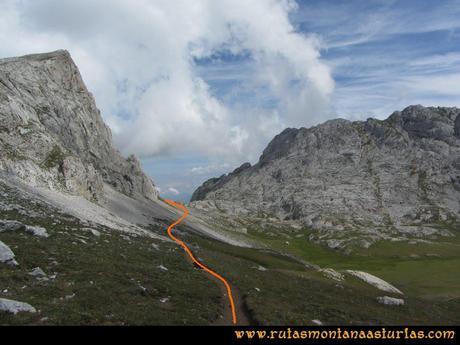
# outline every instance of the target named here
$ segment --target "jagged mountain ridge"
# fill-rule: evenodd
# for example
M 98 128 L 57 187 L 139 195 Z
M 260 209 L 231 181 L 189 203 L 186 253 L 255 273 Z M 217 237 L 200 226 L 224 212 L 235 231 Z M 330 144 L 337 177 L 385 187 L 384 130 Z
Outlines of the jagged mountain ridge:
M 87 89 L 75 64 L 67 51 L 61 50 L 49 53 L 29 55 L 21 57 L 0 59 L 0 170 L 14 176 L 18 176 L 32 185 L 42 185 L 55 189 L 59 189 L 97 200 L 103 192 L 103 184 L 107 183 L 120 192 L 135 198 L 157 199 L 158 194 L 151 179 L 142 171 L 138 159 L 133 155 L 126 159 L 117 151 L 113 144 L 110 129 L 105 125 L 92 95 Z
M 228 175 L 208 180 L 194 192 L 191 201 L 206 200 L 231 213 L 250 214 L 265 214 L 283 219 L 295 219 L 319 232 L 312 238 L 328 240 L 331 247 L 338 246 L 356 233 L 358 238 L 366 238 L 362 245 L 368 246 L 375 239 L 398 234 L 409 234 L 413 236 L 428 236 L 449 235 L 448 231 L 439 229 L 439 224 L 459 222 L 460 214 L 460 108 L 410 106 L 400 112 L 395 112 L 385 120 L 369 119 L 363 122 L 340 119 L 332 120 L 311 128 L 288 128 L 274 138 L 263 152 L 257 164 L 253 166 L 246 163 Z

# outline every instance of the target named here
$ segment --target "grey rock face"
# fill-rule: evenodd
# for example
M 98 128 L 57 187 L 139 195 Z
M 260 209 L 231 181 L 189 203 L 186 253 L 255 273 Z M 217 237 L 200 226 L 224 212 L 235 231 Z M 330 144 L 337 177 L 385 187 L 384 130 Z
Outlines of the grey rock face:
M 459 137 L 460 137 L 460 115 L 458 115 L 455 121 L 454 131 L 456 136 Z
M 31 55 L 16 58 L 0 59 L 0 170 L 19 177 L 31 184 L 45 186 L 54 189 L 60 189 L 92 199 L 98 199 L 102 192 L 104 182 L 109 184 L 119 191 L 131 197 L 157 199 L 157 192 L 151 180 L 142 171 L 138 160 L 133 156 L 126 159 L 115 149 L 109 128 L 105 125 L 92 95 L 87 89 L 74 62 L 67 51 L 57 51 L 52 53 Z
M 192 204 L 198 205 L 200 199 L 215 203 L 218 208 L 237 214 L 263 214 L 283 219 L 296 220 L 315 230 L 310 239 L 323 242 L 336 248 L 344 247 L 351 240 L 365 247 L 379 239 L 398 237 L 411 237 L 450 236 L 449 232 L 438 225 L 458 223 L 460 216 L 460 109 L 454 108 L 411 106 L 402 111 L 393 113 L 389 118 L 383 121 L 372 119 L 362 122 L 339 119 L 330 121 L 311 128 L 287 129 L 275 137 L 264 151 L 257 164 L 221 177 L 209 180 L 196 190 L 192 198 Z

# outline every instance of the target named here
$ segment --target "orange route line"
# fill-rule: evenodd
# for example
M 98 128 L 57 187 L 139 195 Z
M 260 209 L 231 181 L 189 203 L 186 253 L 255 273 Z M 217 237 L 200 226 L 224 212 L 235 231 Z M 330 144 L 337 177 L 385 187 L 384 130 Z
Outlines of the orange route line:
M 168 199 L 163 200 L 172 206 L 180 209 L 184 212 L 182 216 L 175 222 L 170 225 L 167 230 L 169 237 L 181 246 L 182 246 L 194 263 L 213 276 L 217 278 L 222 281 L 226 288 L 228 293 L 228 297 L 231 307 L 233 325 L 237 323 L 237 320 L 235 308 L 232 292 L 230 285 L 227 280 L 217 273 L 207 267 L 195 258 L 191 251 L 185 243 L 174 236 L 171 231 L 177 225 L 183 221 L 189 212 L 187 208 L 181 204 L 180 204 Z

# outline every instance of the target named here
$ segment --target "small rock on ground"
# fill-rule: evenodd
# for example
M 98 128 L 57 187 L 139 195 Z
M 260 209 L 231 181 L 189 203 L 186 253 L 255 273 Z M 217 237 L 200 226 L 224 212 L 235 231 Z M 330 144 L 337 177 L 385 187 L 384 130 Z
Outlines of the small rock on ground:
M 404 305 L 405 303 L 403 299 L 400 299 L 387 296 L 382 296 L 384 297 L 377 297 L 377 301 L 382 304 L 386 305 L 390 305 L 397 306 Z
M 14 260 L 15 255 L 11 249 L 4 243 L 1 240 L 0 243 L 0 263 L 4 263 L 12 265 L 18 265 L 18 263 Z
M 45 238 L 49 237 L 49 234 L 48 234 L 46 229 L 42 227 L 34 226 L 26 226 L 26 227 L 25 231 L 35 236 Z
M 37 226 L 25 225 L 21 223 L 16 221 L 4 220 L 0 220 L 0 232 L 20 231 L 24 231 L 32 235 L 39 237 L 45 238 L 49 237 L 49 234 L 48 234 L 46 229 L 42 227 Z
M 34 313 L 37 311 L 34 307 L 27 303 L 1 298 L 0 299 L 0 311 L 3 311 L 11 313 L 16 314 L 19 312 L 29 312 Z
M 30 271 L 29 274 L 30 275 L 36 277 L 45 277 L 47 276 L 45 272 L 39 267 L 36 267 Z

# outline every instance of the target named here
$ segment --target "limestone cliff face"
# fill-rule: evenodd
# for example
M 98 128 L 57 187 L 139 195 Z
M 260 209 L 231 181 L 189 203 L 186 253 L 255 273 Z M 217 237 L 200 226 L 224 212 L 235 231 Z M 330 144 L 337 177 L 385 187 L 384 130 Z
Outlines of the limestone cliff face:
M 287 129 L 275 137 L 264 151 L 258 163 L 252 167 L 246 164 L 235 172 L 206 182 L 194 192 L 192 201 L 205 200 L 216 204 L 229 212 L 258 214 L 263 213 L 285 219 L 295 219 L 318 231 L 317 237 L 334 238 L 336 244 L 353 234 L 370 238 L 393 234 L 410 233 L 417 236 L 448 235 L 441 225 L 458 223 L 460 216 L 460 108 L 451 108 L 412 106 L 394 113 L 384 121 L 372 119 L 362 122 L 353 122 L 341 119 L 333 120 L 311 128 Z
M 34 185 L 44 185 L 54 189 L 60 189 L 92 199 L 98 199 L 102 192 L 104 183 L 109 184 L 122 193 L 137 198 L 157 199 L 157 192 L 151 179 L 142 172 L 138 159 L 133 156 L 126 159 L 115 149 L 109 128 L 105 125 L 92 95 L 87 89 L 76 66 L 67 51 L 60 51 L 0 60 L 0 171 L 19 177 Z

